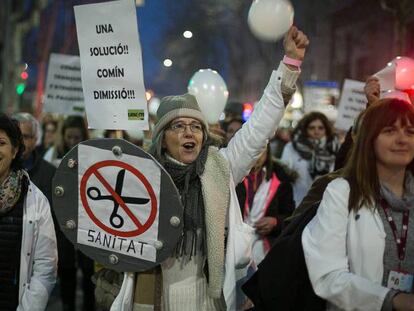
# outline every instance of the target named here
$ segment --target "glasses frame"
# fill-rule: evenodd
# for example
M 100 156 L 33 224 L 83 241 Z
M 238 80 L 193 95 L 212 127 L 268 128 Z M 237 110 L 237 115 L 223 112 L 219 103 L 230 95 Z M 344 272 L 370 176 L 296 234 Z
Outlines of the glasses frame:
M 187 127 L 189 127 L 191 132 L 195 134 L 198 134 L 203 132 L 203 127 L 201 123 L 199 123 L 193 122 L 188 124 L 183 122 L 177 122 L 170 124 L 170 126 L 168 128 L 175 133 L 183 133 L 186 131 Z M 184 126 L 182 128 L 176 126 L 182 126 L 180 125 Z

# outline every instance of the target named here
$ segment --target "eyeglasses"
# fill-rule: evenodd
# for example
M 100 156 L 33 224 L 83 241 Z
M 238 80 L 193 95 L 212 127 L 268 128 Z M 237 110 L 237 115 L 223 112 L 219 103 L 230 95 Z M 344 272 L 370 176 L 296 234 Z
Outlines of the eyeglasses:
M 178 122 L 170 125 L 169 129 L 170 129 L 176 133 L 184 133 L 187 127 L 189 127 L 192 133 L 201 133 L 203 129 L 201 124 L 199 123 L 194 123 L 186 124 L 182 122 Z

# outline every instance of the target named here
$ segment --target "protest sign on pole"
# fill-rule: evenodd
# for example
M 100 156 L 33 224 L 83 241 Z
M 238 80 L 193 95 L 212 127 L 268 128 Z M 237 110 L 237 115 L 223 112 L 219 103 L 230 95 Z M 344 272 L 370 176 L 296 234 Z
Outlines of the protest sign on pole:
M 146 271 L 173 255 L 183 227 L 183 209 L 178 191 L 168 173 L 153 157 L 138 147 L 122 139 L 93 139 L 78 144 L 65 155 L 57 170 L 53 180 L 53 208 L 61 230 L 66 237 L 84 254 L 102 264 L 118 271 Z
M 120 253 L 149 261 L 156 262 L 156 250 L 151 242 L 158 239 L 158 218 L 161 169 L 150 159 L 146 159 L 124 154 L 121 160 L 114 157 L 111 151 L 85 145 L 78 145 L 79 167 L 78 173 L 81 177 L 79 185 L 79 192 L 78 231 L 77 243 L 88 245 L 104 249 L 114 250 Z M 139 171 L 136 167 L 140 167 Z
M 133 0 L 122 0 L 95 4 L 74 6 L 81 62 L 82 83 L 84 92 L 88 124 L 90 128 L 116 130 L 148 130 L 148 116 L 143 77 L 142 60 L 139 38 L 135 5 Z
M 337 120 L 335 124 L 335 128 L 346 131 L 352 126 L 354 121 L 361 111 L 363 111 L 366 107 L 367 100 L 365 95 L 364 90 L 365 83 L 358 81 L 346 79 L 344 83 L 340 100 L 339 104 L 338 115 Z
M 46 83 L 44 104 L 43 108 L 45 112 L 56 113 L 66 115 L 83 115 L 84 111 L 84 100 L 81 80 L 80 57 L 76 56 L 59 54 L 52 53 L 50 56 Z

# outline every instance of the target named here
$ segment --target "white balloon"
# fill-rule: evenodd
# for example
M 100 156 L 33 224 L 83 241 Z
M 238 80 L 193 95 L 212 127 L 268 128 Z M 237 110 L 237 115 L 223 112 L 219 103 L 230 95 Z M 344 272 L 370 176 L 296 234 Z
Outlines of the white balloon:
M 287 0 L 254 0 L 249 10 L 248 17 L 248 25 L 255 36 L 259 39 L 267 41 L 277 41 L 286 33 L 293 24 L 294 10 L 292 4 Z
M 217 123 L 221 114 L 223 111 L 226 104 L 229 93 L 225 82 L 221 76 L 215 70 L 207 69 L 200 69 L 191 78 L 188 85 L 188 92 L 196 97 L 198 103 L 203 114 L 207 118 L 208 123 L 213 124 Z

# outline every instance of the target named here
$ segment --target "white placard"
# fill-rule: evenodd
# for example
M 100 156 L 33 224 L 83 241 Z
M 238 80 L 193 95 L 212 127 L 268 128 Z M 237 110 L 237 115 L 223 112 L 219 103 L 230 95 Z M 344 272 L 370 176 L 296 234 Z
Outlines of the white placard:
M 85 99 L 88 124 L 90 128 L 99 129 L 128 130 L 148 130 L 148 115 L 143 76 L 142 61 L 137 22 L 135 3 L 131 0 L 122 0 L 95 4 L 82 5 L 74 7 L 81 60 L 82 82 Z
M 157 261 L 155 244 L 158 238 L 159 208 L 161 173 L 159 168 L 152 160 L 124 154 L 119 159 L 111 151 L 81 144 L 78 148 L 79 166 L 78 170 L 79 178 L 79 197 L 77 242 L 85 245 L 102 249 L 153 262 Z
M 46 112 L 55 113 L 66 115 L 84 115 L 84 99 L 81 80 L 80 57 L 76 56 L 59 54 L 52 53 L 50 56 L 46 84 L 43 110 Z
M 365 83 L 358 81 L 347 79 L 345 79 L 339 104 L 337 122 L 336 120 L 335 127 L 338 129 L 347 131 L 352 126 L 354 121 L 361 111 L 365 110 L 367 102 L 366 96 L 364 90 Z

